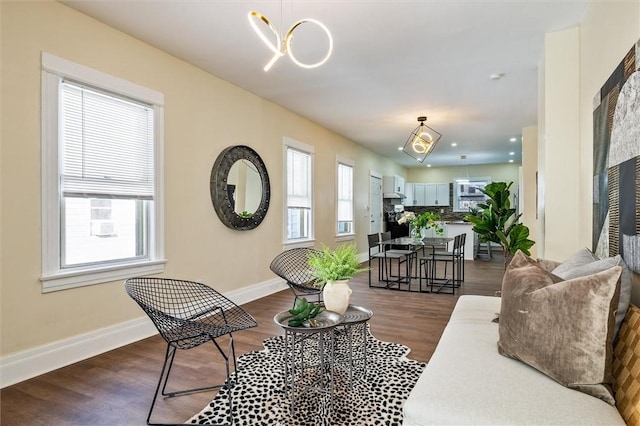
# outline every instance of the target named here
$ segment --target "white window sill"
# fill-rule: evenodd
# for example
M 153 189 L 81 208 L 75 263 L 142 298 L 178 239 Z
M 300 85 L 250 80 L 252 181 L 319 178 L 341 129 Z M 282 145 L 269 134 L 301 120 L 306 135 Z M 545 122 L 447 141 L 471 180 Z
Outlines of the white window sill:
M 307 247 L 313 247 L 315 244 L 315 239 L 303 239 L 299 240 L 292 240 L 284 241 L 283 244 L 285 250 L 288 249 Z
M 336 235 L 335 240 L 337 242 L 353 241 L 355 238 L 355 234 L 351 233 L 352 234 L 344 234 Z
M 60 272 L 41 276 L 42 286 L 42 292 L 45 293 L 108 282 L 123 280 L 130 277 L 146 275 L 163 273 L 166 260 L 157 260 L 114 266 L 110 266 L 99 268 L 93 268 L 89 270 L 78 270 L 71 272 Z

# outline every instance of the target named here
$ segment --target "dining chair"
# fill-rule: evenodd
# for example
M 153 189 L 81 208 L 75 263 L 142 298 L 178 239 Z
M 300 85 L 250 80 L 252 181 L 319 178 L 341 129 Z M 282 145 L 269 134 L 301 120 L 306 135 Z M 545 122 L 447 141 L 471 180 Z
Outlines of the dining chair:
M 406 268 L 408 277 L 412 274 L 411 270 L 413 262 L 417 256 L 417 249 L 414 247 L 404 246 L 400 246 L 396 245 L 394 246 L 390 246 L 386 248 L 387 254 L 400 256 L 400 260 L 398 262 L 398 279 L 400 276 L 400 269 L 403 263 L 407 261 Z M 386 232 L 382 234 L 382 241 L 387 241 L 391 240 L 391 232 Z
M 464 279 L 464 243 L 466 239 L 465 233 L 454 236 L 453 245 L 451 251 L 434 251 L 429 262 L 429 271 L 430 277 L 429 282 L 432 292 L 434 283 L 440 286 L 438 292 L 444 288 L 451 288 L 451 293 L 455 295 L 455 288 L 459 287 Z M 438 277 L 438 263 L 444 263 L 444 271 L 442 276 Z M 451 265 L 451 278 L 448 277 L 447 271 L 449 262 Z
M 410 281 L 410 272 L 408 260 L 408 255 L 406 250 L 390 249 L 390 244 L 385 244 L 385 241 L 391 241 L 390 231 L 380 234 L 368 234 L 369 252 L 369 287 L 377 287 L 372 283 L 371 276 L 371 263 L 373 259 L 378 259 L 378 281 L 385 281 L 385 288 L 391 288 L 390 285 L 394 283 L 401 284 L 408 284 Z M 395 259 L 398 267 L 396 276 L 392 274 L 392 264 Z M 404 262 L 406 269 L 406 273 L 404 276 L 400 274 L 401 267 Z
M 368 273 L 369 287 L 372 287 L 372 260 L 377 259 L 378 261 L 378 281 L 383 281 L 383 277 L 385 276 L 385 271 L 386 265 L 385 254 L 383 251 L 383 247 L 380 243 L 380 234 L 376 233 L 374 234 L 368 234 Z
M 151 417 L 159 392 L 165 397 L 170 397 L 233 386 L 229 361 L 233 360 L 233 368 L 236 372 L 236 359 L 234 342 L 232 333 L 257 326 L 256 320 L 246 311 L 212 288 L 201 283 L 176 279 L 161 278 L 134 277 L 126 280 L 124 285 L 127 293 L 143 310 L 151 320 L 166 343 L 167 347 L 163 365 L 146 421 L 147 425 L 157 425 L 162 423 L 151 423 Z M 224 360 L 226 369 L 226 378 L 223 384 L 176 391 L 167 391 L 167 385 L 177 351 L 194 348 L 211 341 Z M 233 413 L 231 397 L 232 392 L 228 391 L 229 407 L 228 416 L 229 424 L 233 424 Z M 228 340 L 226 351 L 218 340 L 227 335 Z
M 284 279 L 294 295 L 294 306 L 297 299 L 303 297 L 307 298 L 311 297 L 315 297 L 319 303 L 322 299 L 322 286 L 317 286 L 315 277 L 308 263 L 309 256 L 318 251 L 312 248 L 302 247 L 285 250 L 277 255 L 272 261 L 270 265 L 270 270 L 280 277 Z

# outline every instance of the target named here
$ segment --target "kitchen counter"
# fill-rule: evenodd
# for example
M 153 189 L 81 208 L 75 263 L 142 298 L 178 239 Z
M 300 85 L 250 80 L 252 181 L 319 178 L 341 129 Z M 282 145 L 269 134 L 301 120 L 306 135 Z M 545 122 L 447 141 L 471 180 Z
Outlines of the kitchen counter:
M 466 237 L 464 250 L 465 250 L 464 254 L 465 260 L 474 260 L 474 240 L 475 232 L 472 230 L 473 224 L 469 222 L 459 220 L 457 221 L 446 221 L 447 231 L 447 237 L 454 237 L 460 234 L 466 234 Z

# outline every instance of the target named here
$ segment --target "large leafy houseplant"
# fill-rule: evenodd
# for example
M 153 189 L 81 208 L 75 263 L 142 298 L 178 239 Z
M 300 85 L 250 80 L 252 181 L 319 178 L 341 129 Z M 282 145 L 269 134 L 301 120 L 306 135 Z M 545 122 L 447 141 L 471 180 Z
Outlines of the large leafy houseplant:
M 479 190 L 489 198 L 483 203 L 478 204 L 478 209 L 472 209 L 470 213 L 463 218 L 474 225 L 473 230 L 477 233 L 480 242 L 493 242 L 499 244 L 502 248 L 506 268 L 511 257 L 520 249 L 525 255 L 530 255 L 529 249 L 536 243 L 529 239 L 529 228 L 518 221 L 522 214 L 516 214 L 516 209 L 511 207 L 510 196 L 510 188 L 514 182 L 493 182 Z

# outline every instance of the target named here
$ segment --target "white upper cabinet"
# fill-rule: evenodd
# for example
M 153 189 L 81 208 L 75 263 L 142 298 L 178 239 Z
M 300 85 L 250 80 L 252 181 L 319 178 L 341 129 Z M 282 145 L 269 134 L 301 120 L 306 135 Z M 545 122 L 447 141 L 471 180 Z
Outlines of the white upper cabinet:
M 406 196 L 404 204 L 406 206 L 450 206 L 450 192 L 448 183 L 407 183 L 405 186 L 405 194 Z
M 406 183 L 404 193 L 405 197 L 402 202 L 403 205 L 408 206 L 413 206 L 415 205 L 414 194 L 414 183 Z
M 393 176 L 383 176 L 383 193 L 391 195 L 392 194 L 404 194 L 405 189 L 405 185 L 404 178 L 400 176 L 395 175 Z M 387 198 L 397 198 L 392 196 Z
M 428 184 L 429 188 L 427 190 L 427 196 L 426 200 L 427 206 L 450 206 L 450 191 L 448 183 L 439 183 L 437 184 Z

